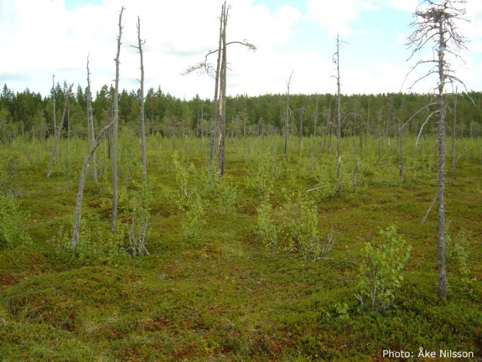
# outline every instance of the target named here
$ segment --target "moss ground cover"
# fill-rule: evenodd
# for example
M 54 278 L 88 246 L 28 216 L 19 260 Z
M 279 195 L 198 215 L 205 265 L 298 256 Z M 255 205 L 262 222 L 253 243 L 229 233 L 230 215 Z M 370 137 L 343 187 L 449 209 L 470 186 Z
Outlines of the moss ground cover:
M 229 139 L 227 145 L 225 186 L 209 187 L 208 140 L 151 136 L 148 140 L 148 176 L 153 181 L 148 256 L 133 257 L 121 249 L 128 246 L 127 233 L 120 245 L 108 243 L 111 199 L 109 161 L 103 146 L 99 147 L 99 185 L 94 185 L 90 176 L 86 184 L 83 207 L 84 233 L 91 244 L 104 246 L 82 257 L 68 249 L 82 155 L 88 150 L 85 140 L 74 139 L 68 165 L 61 158 L 49 179 L 45 179 L 49 150 L 47 145 L 19 139 L 1 147 L 1 192 L 14 195 L 23 214 L 19 226 L 31 238 L 29 243 L 0 240 L 0 357 L 5 361 L 380 361 L 384 350 L 413 352 L 415 361 L 421 348 L 430 351 L 448 350 L 473 352 L 475 360 L 482 357 L 482 262 L 482 149 L 480 140 L 459 140 L 467 150 L 459 162 L 455 178 L 447 187 L 447 218 L 452 222 L 449 231 L 454 239 L 462 228 L 468 231 L 465 247 L 467 272 L 459 279 L 456 264 L 449 264 L 450 295 L 446 302 L 437 298 L 437 272 L 434 209 L 425 224 L 420 223 L 436 192 L 436 167 L 432 164 L 434 139 L 427 138 L 417 147 L 404 136 L 404 178 L 400 180 L 396 147 L 385 145 L 380 160 L 375 139 L 359 153 L 348 139 L 344 140 L 343 194 L 336 194 L 336 157 L 320 146 L 315 153 L 310 139 L 300 158 L 297 150 L 283 160 L 282 138 Z M 292 249 L 274 251 L 265 247 L 256 232 L 259 207 L 268 200 L 275 215 L 284 204 L 282 188 L 290 192 L 305 192 L 316 207 L 318 235 L 325 236 L 334 228 L 333 248 L 312 263 L 296 249 L 296 235 Z M 379 229 L 395 225 L 412 251 L 402 272 L 403 280 L 389 307 L 383 310 L 362 309 L 356 296 L 365 243 L 376 239 Z M 140 155 L 136 136 L 126 133 L 121 138 L 120 181 L 119 218 L 122 225 L 127 225 L 132 217 L 134 180 L 141 180 Z M 179 191 L 173 157 L 176 152 L 179 164 L 194 168 L 189 184 L 202 201 L 203 212 L 195 238 L 184 236 L 182 213 L 169 192 Z M 225 190 L 237 195 L 234 209 L 220 207 L 215 198 L 220 195 L 232 201 Z M 353 183 L 356 160 L 360 159 L 356 188 Z M 67 149 L 66 140 L 62 140 L 60 150 Z

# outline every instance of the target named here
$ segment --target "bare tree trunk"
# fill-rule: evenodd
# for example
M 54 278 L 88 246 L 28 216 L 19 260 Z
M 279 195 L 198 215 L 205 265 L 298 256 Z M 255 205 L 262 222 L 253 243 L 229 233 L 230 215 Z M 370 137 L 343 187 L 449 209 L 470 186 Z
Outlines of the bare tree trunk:
M 71 84 L 67 91 L 66 89 L 65 95 L 64 106 L 60 125 L 55 135 L 55 140 L 54 147 L 49 163 L 48 170 L 46 176 L 48 178 L 49 178 L 51 173 L 53 162 L 54 159 L 56 155 L 58 155 L 58 143 L 63 126 L 64 121 L 70 94 L 73 86 L 73 84 Z M 58 156 L 57 157 L 58 160 Z
M 219 116 L 219 129 L 218 152 L 218 174 L 223 177 L 224 174 L 225 145 L 226 119 L 226 89 L 227 67 L 227 55 L 226 32 L 227 23 L 229 10 L 226 6 L 226 2 L 224 2 L 221 16 L 222 20 L 222 54 L 218 54 L 222 56 L 221 63 L 220 85 Z
M 390 126 L 393 116 L 393 99 L 391 96 L 389 99 L 388 112 L 388 114 L 386 126 L 386 131 L 387 143 L 390 150 L 391 142 Z M 388 155 L 389 151 L 387 154 Z
M 285 159 L 287 156 L 287 147 L 289 131 L 289 127 L 290 109 L 289 104 L 290 86 L 291 78 L 293 74 L 294 70 L 293 70 L 290 75 L 289 79 L 286 83 L 287 89 L 286 98 L 286 102 L 285 123 L 285 137 L 284 154 Z
M 332 151 L 332 145 L 333 127 L 333 118 L 334 118 L 332 114 L 332 103 L 333 99 L 330 99 L 329 118 L 328 120 L 327 118 L 327 129 L 328 127 L 328 122 L 329 124 L 329 153 L 331 157 Z
M 132 46 L 138 50 L 140 55 L 140 68 L 141 72 L 140 87 L 140 114 L 141 136 L 141 148 L 142 156 L 141 156 L 143 168 L 143 182 L 147 181 L 146 151 L 146 145 L 145 122 L 144 99 L 144 74 L 143 55 L 142 46 L 147 41 L 141 40 L 140 31 L 141 28 L 140 23 L 140 18 L 138 15 L 138 22 L 137 26 L 138 36 L 138 46 Z
M 210 147 L 210 158 L 209 163 L 211 173 L 213 169 L 214 155 L 214 151 L 216 132 L 216 127 L 218 119 L 218 103 L 219 83 L 221 63 L 222 42 L 223 26 L 223 16 L 225 8 L 225 3 L 223 3 L 220 19 L 219 39 L 218 46 L 218 55 L 216 71 L 215 76 L 215 89 L 213 103 L 213 116 L 211 124 Z
M 300 114 L 298 131 L 299 147 L 299 157 L 301 157 L 302 149 L 302 137 L 303 123 L 304 107 L 300 108 L 302 109 L 299 109 Z
M 457 108 L 457 93 L 456 91 L 454 102 L 454 115 L 453 119 L 452 140 L 452 152 L 453 156 L 452 165 L 452 180 L 454 180 L 457 163 L 456 150 L 456 139 L 457 135 L 456 128 Z
M 370 119 L 371 101 L 371 96 L 369 96 L 368 103 L 367 119 L 366 132 L 366 145 L 368 148 L 368 141 L 370 130 Z
M 381 139 L 382 135 L 381 126 L 382 110 L 379 110 L 378 115 L 378 123 L 377 132 L 378 150 L 378 164 L 380 164 L 381 158 Z
M 213 68 L 207 62 L 207 57 L 217 52 L 218 56 L 215 77 L 215 91 L 213 111 L 213 117 L 211 125 L 211 142 L 210 159 L 209 163 L 211 173 L 214 159 L 215 129 L 219 114 L 219 128 L 218 157 L 218 171 L 220 175 L 224 175 L 224 155 L 225 139 L 226 117 L 226 84 L 227 62 L 227 46 L 235 43 L 243 45 L 254 51 L 256 50 L 256 47 L 246 41 L 238 41 L 226 42 L 226 28 L 229 9 L 226 5 L 226 1 L 223 2 L 220 20 L 219 41 L 218 49 L 214 51 L 210 51 L 205 57 L 205 61 L 190 67 L 183 73 L 184 75 L 203 68 L 210 74 Z M 218 100 L 218 90 L 221 95 Z
M 413 67 L 412 72 L 419 64 L 435 63 L 434 67 L 423 77 L 418 79 L 414 84 L 432 74 L 438 74 L 438 110 L 431 113 L 427 119 L 426 123 L 433 114 L 438 113 L 439 119 L 437 132 L 438 162 L 437 211 L 437 252 L 438 274 L 438 294 L 441 299 L 446 299 L 448 291 L 445 252 L 445 208 L 444 193 L 445 189 L 446 141 L 446 114 L 445 83 L 461 83 L 465 86 L 461 80 L 455 76 L 449 61 L 445 59 L 445 51 L 459 58 L 457 52 L 466 49 L 465 45 L 467 41 L 464 36 L 460 34 L 456 25 L 456 20 L 461 20 L 466 13 L 465 8 L 456 6 L 465 4 L 466 0 L 443 0 L 439 2 L 428 0 L 420 5 L 415 13 L 416 20 L 412 24 L 416 29 L 409 38 L 410 45 L 413 49 L 412 56 L 426 45 L 428 41 L 435 41 L 433 49 L 438 57 L 428 60 L 421 60 Z
M 338 183 L 337 192 L 342 194 L 342 181 L 341 183 L 342 175 L 342 169 L 341 146 L 341 130 L 342 126 L 341 105 L 341 94 L 340 71 L 340 65 L 339 61 L 340 57 L 340 46 L 339 33 L 337 36 L 337 51 L 335 54 L 334 60 L 337 66 L 337 77 L 336 75 L 337 83 L 337 177 Z
M 87 58 L 87 85 L 88 83 L 86 95 L 87 101 L 87 109 L 88 123 L 89 135 L 92 148 L 95 143 L 95 130 L 93 120 L 92 100 L 91 87 L 90 78 L 89 59 L 89 55 Z M 95 150 L 92 155 L 92 165 L 93 181 L 97 186 L 97 170 L 96 155 Z
M 100 141 L 109 129 L 116 123 L 116 119 L 114 118 L 111 123 L 106 126 L 102 129 L 97 137 L 93 142 L 89 153 L 84 159 L 83 166 L 79 182 L 79 185 L 77 195 L 75 211 L 74 219 L 73 234 L 70 246 L 72 250 L 76 248 L 80 233 L 80 227 L 81 213 L 83 193 L 88 165 L 88 163 L 91 158 L 95 153 L 96 148 L 100 145 Z
M 55 89 L 55 75 L 53 75 L 52 92 L 52 97 L 53 115 L 53 128 L 54 136 L 55 138 L 57 133 L 56 116 L 56 108 Z M 58 161 L 58 154 L 57 150 L 55 156 Z
M 317 131 L 317 127 L 319 112 L 319 98 L 317 93 L 316 96 L 316 101 L 315 112 L 313 116 L 314 131 L 313 140 L 313 150 L 314 156 L 316 153 L 316 145 Z
M 440 37 L 439 41 L 438 60 L 439 86 L 439 122 L 437 135 L 439 150 L 437 208 L 438 212 L 437 229 L 437 255 L 439 272 L 438 279 L 438 291 L 439 297 L 446 299 L 448 290 L 446 271 L 445 248 L 445 204 L 444 200 L 445 182 L 445 166 L 446 160 L 445 137 L 446 108 L 445 101 L 444 88 L 446 79 L 444 66 L 445 46 L 445 33 L 443 23 L 440 19 L 438 28 Z
M 119 31 L 117 39 L 117 51 L 115 60 L 116 66 L 116 71 L 115 86 L 113 103 L 114 109 L 113 122 L 113 131 L 112 154 L 112 170 L 113 190 L 112 219 L 111 230 L 114 231 L 116 230 L 117 213 L 118 201 L 118 186 L 117 163 L 117 149 L 118 127 L 118 93 L 119 83 L 120 51 L 122 32 L 122 18 L 123 12 L 125 8 L 122 6 L 119 16 L 119 20 L 118 27 Z
M 400 157 L 399 172 L 399 176 L 401 180 L 403 180 L 404 172 L 404 163 L 403 144 L 403 131 L 404 133 L 403 126 L 399 129 L 400 151 Z

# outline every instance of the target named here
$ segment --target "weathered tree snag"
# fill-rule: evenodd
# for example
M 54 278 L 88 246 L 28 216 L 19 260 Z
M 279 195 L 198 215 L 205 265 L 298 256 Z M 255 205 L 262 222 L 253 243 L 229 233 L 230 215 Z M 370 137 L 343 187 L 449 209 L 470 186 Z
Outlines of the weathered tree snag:
M 227 66 L 226 32 L 229 9 L 229 7 L 226 7 L 226 2 L 224 2 L 221 15 L 222 23 L 222 32 L 221 36 L 222 40 L 222 50 L 222 54 L 220 74 L 220 89 L 219 112 L 219 130 L 218 153 L 218 174 L 223 177 L 224 173 L 225 145 L 226 119 L 226 88 Z
M 88 84 L 86 93 L 87 107 L 88 125 L 89 135 L 92 148 L 95 143 L 95 130 L 93 120 L 92 100 L 91 87 L 90 78 L 89 59 L 89 55 L 87 58 L 87 84 Z M 92 156 L 92 170 L 94 183 L 97 184 L 97 169 L 96 156 L 95 151 Z
M 115 60 L 116 66 L 116 73 L 114 94 L 113 105 L 114 112 L 113 117 L 113 130 L 112 153 L 112 170 L 113 190 L 112 219 L 111 230 L 115 232 L 116 226 L 117 215 L 118 199 L 118 186 L 117 163 L 117 155 L 118 121 L 118 98 L 119 78 L 119 74 L 120 60 L 119 62 L 122 31 L 122 18 L 123 12 L 125 8 L 122 6 L 119 16 L 119 20 L 118 27 L 119 31 L 117 39 L 117 52 Z
M 313 124 L 314 128 L 313 135 L 314 136 L 313 141 L 313 154 L 316 155 L 316 148 L 317 130 L 317 126 L 319 114 L 319 98 L 317 93 L 316 96 L 316 101 L 315 110 L 313 116 Z
M 95 151 L 99 145 L 101 140 L 109 129 L 115 124 L 116 120 L 117 119 L 113 119 L 110 124 L 109 124 L 102 129 L 92 144 L 91 149 L 88 155 L 84 157 L 83 166 L 79 182 L 79 185 L 77 195 L 75 211 L 74 219 L 73 234 L 71 241 L 70 247 L 75 250 L 79 238 L 80 230 L 81 210 L 82 204 L 83 192 L 85 184 L 86 175 L 87 169 L 89 165 L 88 163 L 89 161 L 95 153 Z
M 337 143 L 337 179 L 338 183 L 337 190 L 338 193 L 342 193 L 343 186 L 342 185 L 342 169 L 341 146 L 341 136 L 342 122 L 341 99 L 341 94 L 340 71 L 340 46 L 339 33 L 337 36 L 336 46 L 337 50 L 333 58 L 334 63 L 336 64 L 337 70 L 337 74 L 335 77 L 337 81 Z
M 421 80 L 433 74 L 438 76 L 438 111 L 432 112 L 429 117 L 435 113 L 439 116 L 437 133 L 438 151 L 439 158 L 438 163 L 437 208 L 438 213 L 437 220 L 437 250 L 438 272 L 438 296 L 446 300 L 448 291 L 445 254 L 445 203 L 444 199 L 446 152 L 445 148 L 446 138 L 445 132 L 446 124 L 446 110 L 445 87 L 448 81 L 451 85 L 455 82 L 464 83 L 455 76 L 450 64 L 445 57 L 447 52 L 459 58 L 458 51 L 465 49 L 466 39 L 460 34 L 455 21 L 462 20 L 466 10 L 456 6 L 465 4 L 466 0 L 445 0 L 438 2 L 431 0 L 426 0 L 419 5 L 415 15 L 416 19 L 411 25 L 417 29 L 409 36 L 409 44 L 413 49 L 411 58 L 414 54 L 423 49 L 429 41 L 434 41 L 433 51 L 435 56 L 430 60 L 419 60 L 411 71 L 421 64 L 433 64 L 432 68 L 422 77 L 415 81 L 412 86 Z
M 147 182 L 147 176 L 146 153 L 146 145 L 145 122 L 144 99 L 144 73 L 143 56 L 142 45 L 144 45 L 146 41 L 141 39 L 140 32 L 140 18 L 138 15 L 137 33 L 138 31 L 138 46 L 131 46 L 139 50 L 140 57 L 140 68 L 141 72 L 140 87 L 140 114 L 141 136 L 141 148 L 142 156 L 141 156 L 143 168 L 143 182 Z
M 226 126 L 226 86 L 227 64 L 227 46 L 234 44 L 240 44 L 246 46 L 250 50 L 256 50 L 256 47 L 245 40 L 239 41 L 226 42 L 226 29 L 229 9 L 226 5 L 226 0 L 222 6 L 220 21 L 219 42 L 218 49 L 214 51 L 209 51 L 205 56 L 205 60 L 197 65 L 189 67 L 182 75 L 185 75 L 197 70 L 204 69 L 207 73 L 212 75 L 213 71 L 213 67 L 207 62 L 207 57 L 218 52 L 217 65 L 215 72 L 215 91 L 213 113 L 213 117 L 211 127 L 210 169 L 212 170 L 214 155 L 215 131 L 216 121 L 218 124 L 219 131 L 218 148 L 218 172 L 221 177 L 224 173 L 225 130 Z
M 457 123 L 456 121 L 457 117 L 457 104 L 458 92 L 457 89 L 455 94 L 454 101 L 454 114 L 453 118 L 452 137 L 452 152 L 453 156 L 452 165 L 452 179 L 453 181 L 455 177 L 455 173 L 458 159 L 456 156 L 456 141 L 457 133 L 456 129 Z
M 56 107 L 55 88 L 55 75 L 53 75 L 52 79 L 52 97 L 53 115 L 53 129 L 54 137 L 55 137 L 57 133 L 56 116 Z M 55 156 L 56 158 L 57 160 L 58 158 L 58 151 Z
M 51 172 L 54 158 L 57 156 L 58 159 L 58 143 L 63 126 L 67 108 L 67 106 L 73 84 L 71 84 L 69 88 L 65 91 L 64 102 L 64 106 L 61 121 L 59 126 L 55 135 L 55 140 L 54 147 L 49 163 L 48 170 L 46 176 L 48 179 L 50 176 Z
M 303 118 L 305 109 L 303 107 L 297 110 L 300 112 L 299 117 L 298 131 L 299 149 L 299 157 L 301 157 L 302 149 L 302 140 L 303 122 Z
M 287 154 L 287 148 L 289 132 L 289 121 L 291 114 L 291 110 L 289 106 L 290 90 L 290 85 L 291 79 L 294 71 L 293 69 L 288 80 L 286 83 L 287 90 L 286 95 L 286 101 L 285 122 L 285 137 L 284 152 L 284 156 L 286 160 Z

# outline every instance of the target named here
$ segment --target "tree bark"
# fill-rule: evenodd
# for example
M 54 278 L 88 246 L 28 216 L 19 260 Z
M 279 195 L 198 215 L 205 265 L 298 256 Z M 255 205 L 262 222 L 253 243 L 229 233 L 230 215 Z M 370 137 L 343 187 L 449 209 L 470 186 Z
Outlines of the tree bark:
M 286 99 L 285 123 L 285 137 L 284 152 L 284 156 L 286 160 L 287 154 L 287 146 L 289 133 L 289 129 L 290 109 L 289 105 L 290 89 L 290 84 L 291 80 L 294 70 L 293 70 L 290 75 L 289 79 L 286 83 L 287 88 Z
M 211 173 L 213 169 L 214 157 L 214 152 L 216 132 L 216 127 L 218 119 L 218 105 L 219 87 L 219 83 L 221 63 L 221 57 L 223 42 L 222 43 L 223 26 L 224 22 L 223 17 L 225 7 L 225 3 L 223 3 L 220 19 L 219 37 L 218 48 L 218 54 L 216 70 L 215 77 L 215 87 L 213 103 L 213 116 L 211 124 L 210 145 L 210 157 L 209 164 Z
M 446 299 L 448 290 L 446 271 L 445 248 L 445 204 L 444 200 L 445 182 L 445 165 L 446 161 L 445 136 L 446 111 L 444 90 L 445 82 L 445 64 L 444 60 L 445 54 L 445 40 L 444 25 L 441 17 L 438 24 L 439 36 L 438 64 L 439 80 L 438 94 L 439 102 L 439 122 L 437 135 L 439 152 L 438 173 L 438 180 L 437 207 L 438 211 L 437 228 L 437 251 L 438 267 L 439 271 L 438 276 L 438 293 L 440 298 Z
M 55 89 L 55 75 L 53 75 L 52 88 L 52 97 L 53 115 L 53 130 L 54 136 L 55 138 L 57 133 L 56 116 L 56 108 Z M 58 151 L 55 156 L 56 158 L 57 160 L 58 158 Z
M 79 183 L 76 202 L 74 219 L 73 234 L 70 246 L 72 250 L 76 248 L 80 233 L 80 227 L 81 213 L 83 193 L 88 165 L 88 163 L 91 158 L 95 153 L 95 151 L 99 145 L 101 140 L 106 133 L 115 123 L 117 119 L 113 119 L 113 121 L 102 129 L 97 137 L 93 142 L 90 151 L 88 155 L 84 157 L 83 166 L 80 178 Z
M 337 77 L 336 75 L 337 83 L 337 177 L 338 183 L 337 192 L 341 194 L 343 189 L 342 184 L 342 169 L 341 146 L 341 131 L 342 127 L 341 102 L 341 94 L 340 71 L 340 61 L 339 63 L 340 55 L 340 46 L 339 33 L 337 36 L 337 51 L 335 55 L 336 60 L 335 60 L 337 67 Z
M 88 83 L 86 95 L 87 103 L 87 109 L 88 123 L 89 135 L 91 143 L 91 147 L 93 147 L 95 143 L 95 130 L 93 120 L 92 100 L 91 87 L 90 78 L 89 59 L 89 55 L 87 58 L 87 85 Z M 97 171 L 96 158 L 96 154 L 97 153 L 93 152 L 92 157 L 92 165 L 93 181 L 97 186 Z
M 454 180 L 457 163 L 456 150 L 456 141 L 457 133 L 456 129 L 457 109 L 457 98 L 458 96 L 456 91 L 454 102 L 454 116 L 453 120 L 452 139 L 452 158 L 453 156 L 452 165 L 452 180 Z
M 144 73 L 143 56 L 142 45 L 145 44 L 145 40 L 141 40 L 140 31 L 141 28 L 140 23 L 140 18 L 138 15 L 138 22 L 137 26 L 138 36 L 138 47 L 134 46 L 134 48 L 138 49 L 140 56 L 140 68 L 141 72 L 140 87 L 140 115 L 141 137 L 141 156 L 143 168 L 143 182 L 147 182 L 147 176 L 146 153 L 146 144 L 145 121 L 144 98 Z
M 57 154 L 57 160 L 58 158 L 58 143 L 63 126 L 67 108 L 67 106 L 73 84 L 71 84 L 65 94 L 64 106 L 61 121 L 58 129 L 55 135 L 55 140 L 54 147 L 49 163 L 48 170 L 46 176 L 48 179 L 50 176 L 51 172 L 54 158 L 55 158 Z
M 120 63 L 119 59 L 120 55 L 121 40 L 122 34 L 122 18 L 123 12 L 125 8 L 122 6 L 119 16 L 117 44 L 117 51 L 115 60 L 116 66 L 116 72 L 115 85 L 114 96 L 113 103 L 114 101 L 113 128 L 112 155 L 112 171 L 113 191 L 112 214 L 112 219 L 111 230 L 114 231 L 116 230 L 117 213 L 118 203 L 118 186 L 117 163 L 117 149 L 118 127 L 118 99 L 119 77 L 119 73 Z
M 227 65 L 227 54 L 226 33 L 226 29 L 229 9 L 226 6 L 226 2 L 224 2 L 221 15 L 222 21 L 222 51 L 219 55 L 221 58 L 220 89 L 219 110 L 219 130 L 218 153 L 218 174 L 223 177 L 224 174 L 225 145 L 226 117 L 226 87 Z

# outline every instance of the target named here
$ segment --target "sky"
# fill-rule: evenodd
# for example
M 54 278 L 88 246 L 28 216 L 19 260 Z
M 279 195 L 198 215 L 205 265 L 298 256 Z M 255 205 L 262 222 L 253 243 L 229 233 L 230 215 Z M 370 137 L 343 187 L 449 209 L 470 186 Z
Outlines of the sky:
M 217 48 L 221 0 L 0 0 L 0 83 L 17 92 L 27 89 L 48 96 L 52 86 L 52 76 L 62 85 L 66 82 L 85 88 L 87 55 L 90 61 L 91 84 L 94 93 L 104 85 L 114 85 L 119 12 L 124 5 L 120 76 L 120 88 L 129 91 L 139 89 L 140 61 L 138 51 L 130 45 L 137 45 L 137 18 L 141 18 L 141 38 L 146 40 L 144 47 L 145 89 L 154 88 L 182 99 L 190 99 L 197 95 L 204 99 L 213 98 L 215 81 L 205 73 L 182 74 L 188 67 L 203 61 L 206 53 Z M 414 29 L 409 26 L 414 20 L 413 14 L 420 0 L 231 0 L 227 28 L 227 41 L 248 41 L 258 48 L 253 52 L 238 44 L 229 45 L 227 54 L 229 66 L 226 92 L 232 96 L 247 94 L 253 96 L 269 93 L 285 93 L 288 79 L 292 71 L 290 94 L 336 93 L 336 68 L 333 61 L 338 33 L 342 42 L 340 51 L 341 91 L 345 94 L 372 94 L 407 91 L 412 83 L 426 72 L 427 68 L 420 67 L 406 77 L 418 60 L 433 58 L 431 46 L 407 61 L 412 52 L 406 45 L 408 37 Z M 482 91 L 482 0 L 468 0 L 466 6 L 468 22 L 459 23 L 459 28 L 468 40 L 468 50 L 461 53 L 464 62 L 453 58 L 453 69 L 469 90 Z M 410 90 L 423 93 L 433 91 L 437 84 L 436 78 L 426 78 Z M 215 55 L 208 60 L 215 65 Z

